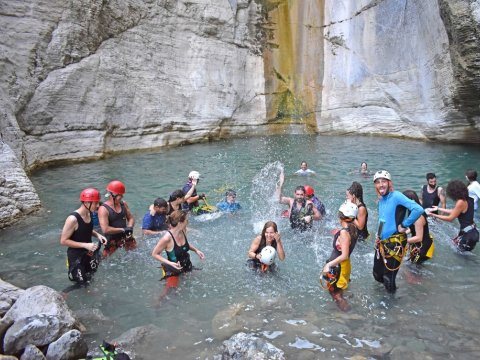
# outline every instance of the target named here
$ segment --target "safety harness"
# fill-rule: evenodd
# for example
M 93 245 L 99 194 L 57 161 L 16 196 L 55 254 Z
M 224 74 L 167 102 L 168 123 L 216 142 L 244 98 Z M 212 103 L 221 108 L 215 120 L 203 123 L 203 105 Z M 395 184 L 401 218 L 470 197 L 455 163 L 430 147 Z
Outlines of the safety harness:
M 398 233 L 400 234 L 395 234 L 384 240 L 382 240 L 375 244 L 375 248 L 377 255 L 377 260 L 380 255 L 383 259 L 386 268 L 390 271 L 395 271 L 399 269 L 402 261 L 405 254 L 405 245 L 407 240 L 407 236 L 403 233 Z M 394 258 L 400 264 L 394 268 L 390 268 L 387 264 L 387 259 Z

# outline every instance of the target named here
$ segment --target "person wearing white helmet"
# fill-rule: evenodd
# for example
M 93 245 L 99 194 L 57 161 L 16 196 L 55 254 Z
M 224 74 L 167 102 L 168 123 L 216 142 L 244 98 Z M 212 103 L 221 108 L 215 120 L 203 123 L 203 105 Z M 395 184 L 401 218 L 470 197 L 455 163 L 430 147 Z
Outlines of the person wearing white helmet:
M 197 193 L 196 186 L 200 180 L 200 173 L 197 171 L 191 171 L 188 176 L 188 180 L 182 189 L 185 194 L 191 194 L 189 197 L 185 196 L 185 201 L 182 206 L 184 210 L 192 211 L 194 208 L 199 207 L 199 200 L 205 199 L 205 194 L 203 193 L 199 195 Z M 194 188 L 193 192 L 189 191 L 193 188 Z
M 272 221 L 266 222 L 260 235 L 255 237 L 249 249 L 248 254 L 249 259 L 248 262 L 250 266 L 263 272 L 274 269 L 274 263 L 269 264 L 269 262 L 265 259 L 271 260 L 272 256 L 269 257 L 268 254 L 261 252 L 265 247 L 270 246 L 274 248 L 277 254 L 270 254 L 278 257 L 282 262 L 285 258 L 285 254 L 280 234 L 278 231 L 277 224 Z
M 350 201 L 347 201 L 340 206 L 338 213 L 338 217 L 341 229 L 335 233 L 332 246 L 333 250 L 322 271 L 322 279 L 326 280 L 327 284 L 327 288 L 339 308 L 343 311 L 348 311 L 350 307 L 343 296 L 343 292 L 347 287 L 350 280 L 351 269 L 350 256 L 355 247 L 357 240 L 357 230 L 354 221 L 358 213 L 358 207 Z
M 394 191 L 390 173 L 384 170 L 380 170 L 374 174 L 373 179 L 375 190 L 379 198 L 378 205 L 378 210 L 379 226 L 376 237 L 374 262 L 373 269 L 373 275 L 376 281 L 383 283 L 387 291 L 391 293 L 396 292 L 396 276 L 404 255 L 407 242 L 407 229 L 414 224 L 417 219 L 422 215 L 424 209 L 414 201 L 408 198 L 400 192 Z M 410 210 L 406 218 L 404 208 Z

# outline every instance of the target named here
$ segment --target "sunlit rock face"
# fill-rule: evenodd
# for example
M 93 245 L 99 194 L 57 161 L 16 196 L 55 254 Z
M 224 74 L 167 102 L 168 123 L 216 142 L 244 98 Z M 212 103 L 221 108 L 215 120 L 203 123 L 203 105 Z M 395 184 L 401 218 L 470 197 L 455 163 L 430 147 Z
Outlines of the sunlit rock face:
M 7 70 L 1 73 L 8 104 L 14 112 L 8 127 L 7 141 L 19 140 L 22 145 L 14 149 L 21 154 L 27 168 L 53 161 L 101 157 L 104 153 L 155 147 L 213 139 L 241 133 L 248 133 L 264 121 L 265 109 L 262 46 L 261 8 L 253 1 L 212 1 L 208 0 L 186 1 L 142 1 L 138 0 L 96 1 L 24 1 L 21 5 L 12 0 L 2 3 L 2 23 L 6 23 L 9 33 L 5 43 L 6 59 L 1 65 Z
M 462 32 L 458 29 L 448 29 L 449 23 L 445 22 L 446 16 L 460 28 L 475 26 L 478 32 L 478 22 L 472 20 L 472 8 L 468 7 L 468 1 L 346 1 L 325 1 L 325 70 L 321 105 L 318 110 L 321 115 L 317 119 L 319 132 L 367 133 L 388 134 L 428 139 L 479 142 L 479 106 L 478 96 L 479 84 L 478 39 L 474 45 L 472 30 Z M 470 60 L 460 52 L 469 36 L 469 54 L 475 49 L 475 55 L 470 54 Z M 468 107 L 468 98 L 476 97 L 475 106 Z M 465 59 L 469 69 L 463 69 Z M 450 31 L 457 35 L 449 36 Z

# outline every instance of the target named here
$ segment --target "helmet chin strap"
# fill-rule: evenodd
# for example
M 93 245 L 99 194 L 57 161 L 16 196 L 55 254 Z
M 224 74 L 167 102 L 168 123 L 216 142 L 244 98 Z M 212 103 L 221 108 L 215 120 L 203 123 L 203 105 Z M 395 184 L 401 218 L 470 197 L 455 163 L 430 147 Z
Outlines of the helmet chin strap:
M 90 212 L 91 212 L 91 208 L 93 204 L 92 202 L 89 202 L 89 206 L 87 207 L 85 203 L 86 202 L 82 202 L 83 206 Z

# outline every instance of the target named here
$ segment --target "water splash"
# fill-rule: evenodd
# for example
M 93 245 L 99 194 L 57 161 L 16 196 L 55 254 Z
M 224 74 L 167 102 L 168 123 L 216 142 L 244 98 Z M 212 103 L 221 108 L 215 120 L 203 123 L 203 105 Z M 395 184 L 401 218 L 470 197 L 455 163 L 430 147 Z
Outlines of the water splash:
M 255 175 L 252 181 L 251 199 L 252 209 L 252 221 L 254 232 L 257 233 L 261 231 L 265 222 L 268 221 L 275 221 L 277 222 L 280 217 L 280 207 L 278 200 L 275 196 L 275 193 L 280 174 L 284 170 L 284 166 L 279 160 L 268 164 Z

